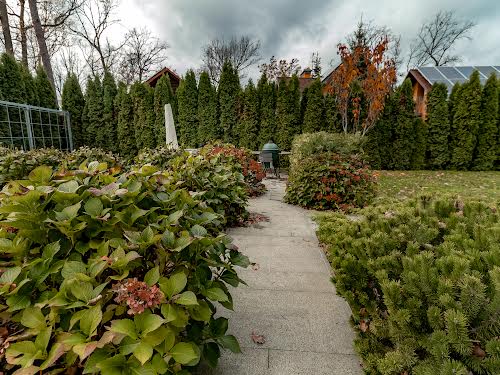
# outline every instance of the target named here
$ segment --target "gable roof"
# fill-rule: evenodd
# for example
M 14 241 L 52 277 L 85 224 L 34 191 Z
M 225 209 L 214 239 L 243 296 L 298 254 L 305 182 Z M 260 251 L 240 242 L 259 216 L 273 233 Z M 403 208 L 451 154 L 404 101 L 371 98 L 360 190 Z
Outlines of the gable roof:
M 428 67 L 420 67 L 410 70 L 407 77 L 416 79 L 425 88 L 429 87 L 436 83 L 441 83 L 445 84 L 450 92 L 453 87 L 456 83 L 463 83 L 469 80 L 470 75 L 476 70 L 479 72 L 481 83 L 484 84 L 490 75 L 494 73 L 500 78 L 500 66 L 437 66 L 439 67 L 432 66 Z
M 165 67 L 159 71 L 153 75 L 153 76 L 146 80 L 146 84 L 147 82 L 151 87 L 155 87 L 157 82 L 163 75 L 168 74 L 169 78 L 170 78 L 173 89 L 177 88 L 178 85 L 181 79 L 180 76 L 170 69 L 166 67 Z

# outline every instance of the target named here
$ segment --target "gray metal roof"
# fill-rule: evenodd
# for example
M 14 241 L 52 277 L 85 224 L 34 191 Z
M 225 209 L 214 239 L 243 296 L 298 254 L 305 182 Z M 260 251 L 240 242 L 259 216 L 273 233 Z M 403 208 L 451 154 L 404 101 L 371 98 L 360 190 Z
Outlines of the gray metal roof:
M 500 66 L 459 66 L 455 67 L 449 66 L 438 66 L 440 67 L 431 66 L 429 67 L 418 67 L 416 68 L 420 73 L 430 84 L 439 83 L 444 83 L 450 92 L 455 83 L 463 83 L 469 80 L 470 75 L 476 70 L 479 72 L 481 84 L 484 84 L 490 75 L 494 72 L 500 79 Z

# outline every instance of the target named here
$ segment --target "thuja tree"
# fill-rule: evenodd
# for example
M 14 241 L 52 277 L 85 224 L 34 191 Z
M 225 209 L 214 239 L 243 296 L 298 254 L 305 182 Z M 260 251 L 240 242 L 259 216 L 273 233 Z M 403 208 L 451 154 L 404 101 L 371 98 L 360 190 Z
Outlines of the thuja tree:
M 26 96 L 23 77 L 20 66 L 13 56 L 3 53 L 0 59 L 0 90 L 3 100 L 18 103 L 26 103 Z
M 215 87 L 212 84 L 208 72 L 204 71 L 200 76 L 198 88 L 198 141 L 203 144 L 220 138 L 222 134 L 218 125 L 217 102 L 217 95 Z
M 73 140 L 73 144 L 75 148 L 81 147 L 85 144 L 84 139 L 82 119 L 83 112 L 85 105 L 85 99 L 83 94 L 77 77 L 74 73 L 70 73 L 64 83 L 62 93 L 62 109 L 70 113 L 71 129 Z
M 497 123 L 498 119 L 499 102 L 498 83 L 495 75 L 493 73 L 487 81 L 482 92 L 481 109 L 481 119 L 478 132 L 477 145 L 473 165 L 473 170 L 492 170 L 497 157 L 498 127 Z
M 432 169 L 444 169 L 447 165 L 449 161 L 449 144 L 450 132 L 449 111 L 447 99 L 448 93 L 447 86 L 441 83 L 435 83 L 427 97 L 427 123 L 428 127 L 427 148 L 427 166 Z
M 473 159 L 473 155 L 477 139 L 477 134 L 481 119 L 481 86 L 479 74 L 476 70 L 471 76 L 469 81 L 463 87 L 457 103 L 453 121 L 452 147 L 450 164 L 453 169 L 460 170 L 466 170 L 470 168 Z
M 181 82 L 177 90 L 178 118 L 178 125 L 179 130 L 178 134 L 181 145 L 185 147 L 196 147 L 198 142 L 197 138 L 198 132 L 198 118 L 197 116 L 198 96 L 196 80 L 194 71 L 190 70 L 186 74 L 184 78 Z
M 414 147 L 413 147 L 410 165 L 410 168 L 414 170 L 420 170 L 425 168 L 426 156 L 426 151 L 428 135 L 428 127 L 424 120 L 420 118 L 414 118 Z
M 276 106 L 276 115 L 277 127 L 276 140 L 281 149 L 290 150 L 293 137 L 300 132 L 300 93 L 298 85 L 298 79 L 295 74 L 289 82 L 282 80 L 278 85 L 278 90 Z M 299 95 L 297 98 L 297 91 Z
M 118 86 L 118 93 L 115 99 L 115 106 L 117 109 L 117 135 L 120 155 L 130 159 L 137 154 L 137 147 L 135 139 L 135 132 L 133 127 L 134 121 L 134 116 L 131 96 L 127 93 L 127 85 L 121 82 Z
M 25 99 L 26 103 L 31 105 L 38 106 L 39 104 L 38 95 L 34 78 L 28 68 L 23 64 L 19 64 L 19 66 L 24 86 L 25 90 Z
M 274 140 L 276 133 L 276 87 L 274 83 L 267 80 L 266 76 L 263 74 L 258 84 L 257 91 L 259 99 L 260 115 L 259 143 L 259 148 L 270 140 Z
M 322 85 L 320 80 L 318 77 L 311 85 L 308 89 L 307 94 L 307 104 L 302 127 L 302 131 L 305 133 L 309 133 L 316 132 L 322 130 L 326 130 L 325 121 L 325 104 L 323 95 L 322 90 Z
M 174 113 L 174 95 L 168 74 L 164 74 L 158 81 L 155 87 L 154 92 L 154 103 L 155 121 L 155 125 L 154 132 L 156 136 L 157 145 L 164 145 L 166 141 L 165 116 L 165 104 L 171 104 L 172 113 Z
M 134 118 L 134 126 L 136 145 L 138 150 L 145 148 L 154 148 L 156 145 L 156 138 L 154 134 L 154 91 L 147 85 L 141 82 L 137 82 L 132 85 L 130 93 L 132 98 Z
M 57 109 L 58 108 L 55 90 L 51 84 L 45 71 L 40 65 L 36 70 L 35 83 L 35 88 L 37 93 L 38 101 L 39 106 L 47 108 Z
M 223 67 L 219 83 L 218 92 L 218 101 L 220 113 L 220 125 L 222 132 L 223 140 L 230 143 L 234 142 L 233 129 L 237 126 L 238 116 L 238 96 L 240 89 L 240 85 L 237 71 L 233 68 L 229 62 L 226 62 Z
M 239 146 L 253 150 L 257 150 L 259 147 L 258 141 L 259 111 L 259 105 L 257 91 L 251 79 L 249 82 L 244 92 L 243 101 L 243 110 L 240 129 L 241 129 Z
M 117 135 L 117 117 L 115 111 L 115 98 L 117 94 L 117 87 L 113 76 L 110 72 L 106 71 L 103 80 L 103 125 L 101 129 L 98 133 L 97 141 L 101 146 L 103 148 L 114 152 L 118 152 Z
M 325 110 L 325 130 L 329 132 L 342 132 L 341 120 L 336 101 L 334 95 L 329 93 L 324 96 Z
M 305 87 L 302 92 L 301 98 L 300 101 L 300 121 L 301 129 L 303 129 L 304 125 L 304 121 L 305 115 L 307 108 L 307 99 L 308 87 Z
M 85 145 L 92 147 L 100 147 L 103 145 L 96 142 L 97 137 L 103 126 L 103 117 L 104 111 L 102 86 L 99 77 L 88 78 L 85 99 L 85 105 L 83 118 L 83 122 Z
M 405 170 L 410 169 L 411 163 L 411 158 L 415 147 L 420 147 L 420 145 L 415 144 L 415 137 L 414 130 L 415 118 L 414 103 L 412 95 L 412 86 L 411 82 L 408 78 L 398 89 L 396 95 L 396 115 L 393 130 L 392 159 L 392 169 Z

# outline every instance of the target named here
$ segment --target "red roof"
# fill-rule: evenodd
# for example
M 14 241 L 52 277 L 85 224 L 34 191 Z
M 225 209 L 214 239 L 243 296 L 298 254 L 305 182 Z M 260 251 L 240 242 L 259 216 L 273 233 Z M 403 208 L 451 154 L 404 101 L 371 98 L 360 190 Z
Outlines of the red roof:
M 153 76 L 146 80 L 146 81 L 150 86 L 154 88 L 155 87 L 157 82 L 160 78 L 166 74 L 168 74 L 171 84 L 173 90 L 175 93 L 175 91 L 179 85 L 181 79 L 180 76 L 170 69 L 166 67 L 165 67 L 159 71 L 153 75 Z

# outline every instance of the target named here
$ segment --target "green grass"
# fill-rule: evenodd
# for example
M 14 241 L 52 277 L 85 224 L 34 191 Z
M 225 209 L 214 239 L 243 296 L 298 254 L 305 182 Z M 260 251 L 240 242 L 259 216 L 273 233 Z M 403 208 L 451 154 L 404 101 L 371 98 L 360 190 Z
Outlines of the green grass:
M 374 202 L 375 205 L 384 204 L 388 204 L 398 201 L 403 201 L 421 195 L 456 196 L 464 200 L 480 200 L 489 203 L 500 203 L 500 172 L 469 172 L 447 171 L 377 171 L 378 179 L 378 195 Z

